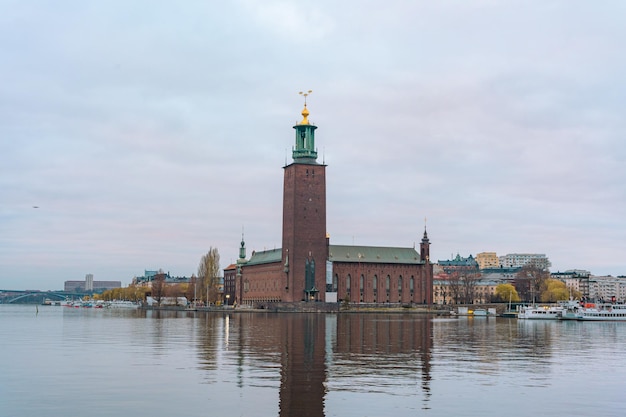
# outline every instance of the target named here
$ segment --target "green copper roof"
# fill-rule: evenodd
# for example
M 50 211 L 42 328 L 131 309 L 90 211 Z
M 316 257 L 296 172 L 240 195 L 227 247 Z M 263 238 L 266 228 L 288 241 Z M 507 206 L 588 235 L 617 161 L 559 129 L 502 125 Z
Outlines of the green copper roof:
M 423 263 L 418 252 L 413 248 L 387 247 L 361 246 L 345 245 L 330 245 L 329 250 L 329 260 L 336 262 L 373 263 L 411 264 L 419 264 Z
M 255 252 L 254 251 L 249 261 L 244 265 L 254 265 L 272 263 L 276 262 L 280 262 L 282 258 L 282 248 L 276 249 L 263 251 Z
M 462 257 L 457 253 L 456 257 L 451 260 L 438 260 L 438 264 L 445 266 L 478 266 L 478 264 L 474 257 L 470 254 L 467 258 Z
M 361 246 L 347 245 L 329 245 L 329 260 L 334 262 L 365 263 L 411 264 L 422 264 L 419 253 L 413 248 L 389 247 Z M 282 260 L 282 248 L 277 249 L 254 252 L 249 261 L 244 265 L 255 265 L 279 262 Z

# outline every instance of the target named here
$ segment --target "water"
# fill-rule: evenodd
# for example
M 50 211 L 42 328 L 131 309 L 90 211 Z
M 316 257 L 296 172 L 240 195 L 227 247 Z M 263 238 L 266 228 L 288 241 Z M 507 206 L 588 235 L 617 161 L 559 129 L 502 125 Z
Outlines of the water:
M 88 415 L 93 416 L 291 416 L 295 417 L 368 416 L 518 416 L 541 415 L 568 416 L 626 416 L 626 323 L 566 322 L 484 318 L 429 318 L 413 315 L 364 313 L 336 315 L 308 314 L 157 312 L 153 311 L 77 309 L 54 306 L 0 305 L 0 417 Z

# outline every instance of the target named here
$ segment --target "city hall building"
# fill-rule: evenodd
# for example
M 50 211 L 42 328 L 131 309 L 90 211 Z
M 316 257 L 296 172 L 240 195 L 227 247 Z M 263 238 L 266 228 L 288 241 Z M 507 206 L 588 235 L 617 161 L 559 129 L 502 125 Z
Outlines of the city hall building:
M 432 304 L 433 267 L 429 260 L 429 241 L 425 228 L 418 252 L 414 247 L 387 247 L 340 245 L 331 244 L 326 228 L 326 165 L 318 163 L 315 142 L 315 131 L 317 127 L 308 121 L 309 114 L 305 102 L 302 121 L 295 125 L 295 145 L 292 153 L 293 161 L 284 168 L 282 238 L 282 248 L 253 252 L 248 260 L 243 236 L 236 265 L 235 288 L 235 303 L 240 305 L 265 306 L 271 303 L 325 302 Z

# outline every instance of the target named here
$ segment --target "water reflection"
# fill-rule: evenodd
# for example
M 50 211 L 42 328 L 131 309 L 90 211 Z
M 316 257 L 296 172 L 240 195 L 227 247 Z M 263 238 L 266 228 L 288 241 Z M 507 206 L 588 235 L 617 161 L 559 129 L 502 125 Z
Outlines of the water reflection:
M 598 352 L 605 351 L 625 337 L 615 325 L 590 325 L 586 323 L 541 322 L 487 318 L 440 318 L 395 314 L 345 314 L 207 313 L 148 312 L 151 319 L 150 343 L 157 351 L 161 345 L 170 350 L 176 346 L 194 346 L 197 370 L 201 370 L 207 405 L 214 412 L 231 410 L 237 415 L 268 415 L 310 417 L 362 415 L 366 411 L 371 415 L 415 415 L 420 409 L 449 415 L 473 407 L 484 411 L 476 400 L 482 397 L 487 386 L 491 402 L 512 392 L 522 392 L 541 399 L 545 388 L 572 390 L 571 379 L 580 372 L 581 363 L 598 363 Z M 599 345 L 598 339 L 613 343 Z M 608 399 L 612 398 L 613 392 L 605 392 Z M 506 401 L 520 402 L 517 398 Z
M 624 323 L 548 322 L 485 318 L 434 318 L 396 314 L 290 314 L 234 312 L 206 313 L 162 311 L 123 311 L 40 307 L 38 316 L 31 306 L 0 306 L 0 334 L 7 335 L 0 344 L 0 402 L 4 415 L 30 415 L 65 416 L 78 409 L 89 409 L 90 416 L 129 415 L 171 416 L 178 415 L 291 416 L 327 417 L 445 415 L 479 416 L 544 414 L 561 415 L 589 415 L 601 410 L 604 415 L 626 415 L 623 392 L 626 369 L 626 327 Z
M 423 400 L 422 408 L 428 408 L 431 374 L 432 323 L 429 319 L 380 314 L 360 315 L 284 314 L 257 314 L 239 313 L 217 318 L 213 314 L 199 319 L 202 323 L 218 319 L 226 328 L 219 329 L 217 322 L 199 326 L 202 340 L 200 350 L 203 366 L 211 362 L 217 363 L 219 359 L 215 357 L 216 332 L 221 334 L 225 366 L 231 366 L 235 373 L 237 387 L 278 388 L 278 416 L 324 417 L 328 392 L 376 393 L 387 395 L 415 396 L 421 392 Z
M 293 315 L 288 317 L 282 327 L 281 342 L 283 347 L 281 361 L 281 381 L 279 395 L 280 417 L 294 416 L 311 417 L 324 417 L 324 403 L 326 371 L 325 356 L 325 319 L 323 315 L 305 315 Z
M 418 396 L 422 402 L 421 408 L 429 408 L 428 402 L 430 394 L 433 324 L 430 318 L 422 317 L 381 314 L 371 315 L 355 315 L 338 315 L 336 340 L 329 363 L 329 374 L 332 379 L 332 391 L 346 391 L 397 396 Z
M 223 320 L 228 322 L 228 330 L 224 329 L 224 335 L 228 337 L 224 342 L 224 347 L 231 355 L 232 364 L 236 372 L 236 384 L 239 389 L 249 385 L 256 388 L 278 388 L 279 416 L 324 417 L 324 403 L 326 370 L 325 359 L 325 348 L 326 316 L 317 314 L 254 314 L 240 313 L 229 316 Z

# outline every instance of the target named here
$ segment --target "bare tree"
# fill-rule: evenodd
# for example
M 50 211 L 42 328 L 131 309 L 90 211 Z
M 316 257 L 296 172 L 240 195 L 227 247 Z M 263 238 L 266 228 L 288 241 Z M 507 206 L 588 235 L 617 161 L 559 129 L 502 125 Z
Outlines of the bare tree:
M 449 294 L 451 298 L 451 304 L 458 304 L 463 302 L 462 296 L 463 294 L 463 289 L 460 274 L 458 271 L 453 271 L 448 274 L 448 280 Z
M 220 268 L 219 264 L 220 260 L 218 249 L 210 247 L 209 251 L 204 255 L 202 257 L 198 269 L 198 278 L 199 282 L 198 289 L 200 291 L 199 298 L 204 300 L 207 303 L 215 303 L 220 299 L 219 292 L 219 280 Z
M 165 275 L 161 273 L 154 276 L 152 283 L 152 298 L 156 301 L 159 306 L 162 299 L 165 295 Z
M 541 293 L 545 288 L 545 282 L 550 276 L 550 272 L 535 265 L 528 264 L 521 268 L 514 280 L 514 285 L 522 300 L 533 303 L 541 297 Z
M 466 304 L 473 304 L 476 298 L 476 286 L 478 281 L 480 280 L 481 274 L 477 272 L 463 272 L 460 276 L 462 291 L 463 302 Z
M 188 298 L 187 299 L 192 301 L 193 302 L 197 301 L 196 300 L 197 286 L 197 279 L 195 275 L 191 275 L 190 282 L 187 288 L 186 294 L 184 295 Z

